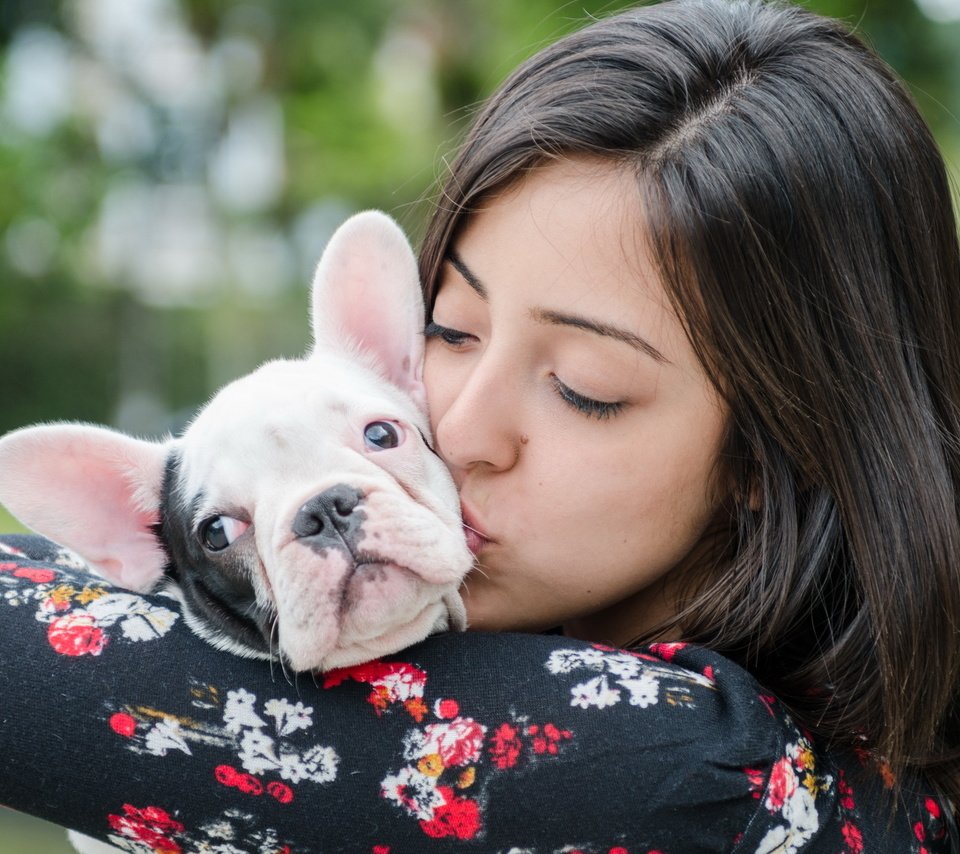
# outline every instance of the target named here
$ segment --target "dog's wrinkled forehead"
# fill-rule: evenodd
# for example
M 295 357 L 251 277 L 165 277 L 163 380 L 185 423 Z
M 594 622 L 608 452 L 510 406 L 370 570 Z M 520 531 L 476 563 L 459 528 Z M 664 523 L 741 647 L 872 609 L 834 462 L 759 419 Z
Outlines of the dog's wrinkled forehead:
M 180 443 L 182 458 L 181 484 L 185 496 L 192 496 L 215 489 L 228 496 L 234 492 L 239 499 L 261 475 L 276 483 L 308 476 L 330 462 L 324 455 L 345 455 L 352 448 L 362 448 L 362 431 L 368 419 L 399 418 L 426 430 L 426 418 L 408 397 L 373 375 L 364 365 L 326 353 L 303 360 L 279 360 L 265 364 L 251 374 L 224 387 L 190 423 Z

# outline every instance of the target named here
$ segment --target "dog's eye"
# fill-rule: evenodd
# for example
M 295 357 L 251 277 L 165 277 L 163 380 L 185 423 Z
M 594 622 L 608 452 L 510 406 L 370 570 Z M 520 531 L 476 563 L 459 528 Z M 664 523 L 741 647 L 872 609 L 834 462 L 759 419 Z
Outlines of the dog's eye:
M 375 421 L 367 425 L 364 430 L 364 439 L 368 447 L 378 450 L 385 450 L 395 448 L 401 443 L 402 435 L 401 430 L 398 425 L 388 421 Z
M 200 525 L 199 532 L 200 539 L 204 547 L 211 551 L 222 551 L 230 545 L 249 527 L 249 523 L 224 515 L 208 518 Z

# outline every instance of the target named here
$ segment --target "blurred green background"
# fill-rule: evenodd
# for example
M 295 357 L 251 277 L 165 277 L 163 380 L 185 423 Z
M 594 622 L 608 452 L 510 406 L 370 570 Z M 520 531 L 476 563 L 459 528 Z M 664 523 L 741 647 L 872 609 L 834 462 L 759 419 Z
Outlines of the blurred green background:
M 631 3 L 540 0 L 353 0 L 349 4 L 311 0 L 0 0 L 0 432 L 38 420 L 65 419 L 104 422 L 146 437 L 176 430 L 214 389 L 270 357 L 299 354 L 307 343 L 306 298 L 312 268 L 335 225 L 355 210 L 375 206 L 392 212 L 417 241 L 446 158 L 452 153 L 475 106 L 521 59 L 560 34 Z M 815 0 L 804 5 L 851 22 L 908 81 L 939 139 L 956 178 L 960 168 L 960 0 Z M 59 829 L 0 810 L 0 854 L 40 854 L 70 851 Z M 0 510 L 0 531 L 16 530 L 16 523 Z

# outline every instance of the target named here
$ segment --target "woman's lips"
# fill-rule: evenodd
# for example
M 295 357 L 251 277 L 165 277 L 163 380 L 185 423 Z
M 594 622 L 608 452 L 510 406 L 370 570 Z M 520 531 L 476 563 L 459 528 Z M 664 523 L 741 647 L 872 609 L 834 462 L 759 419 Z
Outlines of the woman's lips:
M 469 550 L 475 555 L 482 551 L 486 546 L 495 541 L 484 532 L 477 522 L 475 518 L 465 505 L 461 505 L 461 513 L 463 524 L 463 531 Z

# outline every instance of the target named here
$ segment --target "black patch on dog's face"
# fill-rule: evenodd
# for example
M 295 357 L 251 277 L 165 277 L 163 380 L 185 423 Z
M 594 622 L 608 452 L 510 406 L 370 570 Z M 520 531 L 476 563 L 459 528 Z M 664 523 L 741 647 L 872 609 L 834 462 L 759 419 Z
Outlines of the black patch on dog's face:
M 249 564 L 255 556 L 234 543 L 218 553 L 204 548 L 193 522 L 203 496 L 196 496 L 190 502 L 183 500 L 180 474 L 181 456 L 174 450 L 167 459 L 160 499 L 160 520 L 154 531 L 168 559 L 164 572 L 181 590 L 185 605 L 192 615 L 212 630 L 211 634 L 224 636 L 257 655 L 269 655 L 271 651 L 270 635 L 275 617 L 273 610 L 259 606 L 251 579 L 256 567 Z

